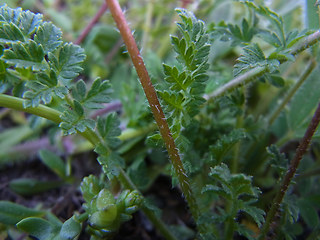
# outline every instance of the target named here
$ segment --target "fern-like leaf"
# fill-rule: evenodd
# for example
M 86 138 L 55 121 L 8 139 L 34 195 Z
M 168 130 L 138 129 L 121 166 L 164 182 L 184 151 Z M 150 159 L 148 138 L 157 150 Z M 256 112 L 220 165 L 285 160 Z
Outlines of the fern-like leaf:
M 104 118 L 98 118 L 97 127 L 97 129 L 100 135 L 104 140 L 109 147 L 114 148 L 118 146 L 120 142 L 119 138 L 117 138 L 121 133 L 121 131 L 119 127 L 120 122 L 116 114 L 111 114 Z
M 50 22 L 46 22 L 40 25 L 34 37 L 34 41 L 43 47 L 45 54 L 47 54 L 50 52 L 52 52 L 62 44 L 62 34 L 61 30 L 54 25 Z
M 65 86 L 69 86 L 71 81 L 76 77 L 77 77 L 82 70 L 81 64 L 87 56 L 84 54 L 84 50 L 80 47 L 71 43 L 66 43 L 60 48 L 56 54 L 50 53 L 48 55 L 50 67 L 54 69 L 56 71 L 58 78 L 58 80 L 64 84 Z
M 203 193 L 209 191 L 216 194 L 232 203 L 232 207 L 230 208 L 229 212 L 221 212 L 233 221 L 233 219 L 241 211 L 245 212 L 250 215 L 259 227 L 264 221 L 264 211 L 252 205 L 257 199 L 260 192 L 258 188 L 252 186 L 252 178 L 243 174 L 231 174 L 226 164 L 222 164 L 210 169 L 211 171 L 209 175 L 213 178 L 215 184 L 209 184 L 205 186 L 202 190 Z M 239 226 L 241 224 L 235 223 Z
M 32 69 L 36 71 L 43 70 L 47 68 L 47 65 L 43 63 L 45 54 L 43 49 L 41 45 L 38 45 L 35 41 L 31 40 L 27 41 L 29 42 L 23 43 L 13 43 L 12 45 L 12 49 L 8 49 L 4 51 L 2 58 L 7 64 L 13 65 L 17 68 L 27 68 L 31 67 Z
M 278 60 L 276 59 L 266 59 L 266 58 L 263 52 L 260 47 L 256 44 L 253 44 L 248 46 L 243 49 L 244 51 L 243 55 L 238 58 L 236 63 L 234 67 L 234 76 L 237 76 L 252 69 L 256 67 L 268 67 L 269 72 L 274 72 L 279 69 L 278 68 L 280 64 Z
M 26 100 L 24 103 L 24 107 L 36 107 L 39 105 L 41 101 L 45 104 L 49 104 L 54 96 L 59 96 L 62 100 L 68 92 L 67 88 L 63 86 L 59 86 L 58 80 L 56 75 L 54 71 L 50 71 L 49 75 L 45 73 L 41 72 L 36 75 L 36 81 L 28 81 L 26 85 L 26 87 L 30 89 L 31 90 L 26 91 L 23 96 Z
M 178 125 L 181 125 L 185 127 L 190 124 L 191 120 L 199 111 L 199 107 L 204 101 L 202 95 L 204 94 L 205 84 L 208 78 L 207 71 L 209 66 L 207 62 L 210 49 L 210 45 L 208 43 L 209 38 L 203 21 L 197 19 L 192 13 L 182 9 L 176 9 L 182 21 L 177 24 L 182 37 L 171 36 L 171 41 L 173 48 L 177 54 L 176 58 L 179 63 L 175 66 L 163 65 L 165 80 L 168 84 L 170 91 L 158 91 L 165 107 L 167 117 L 171 125 L 170 127 L 174 134 L 173 135 L 175 139 L 179 138 L 181 129 Z
M 0 43 L 6 44 L 10 44 L 16 42 L 23 42 L 27 41 L 40 25 L 42 22 L 42 14 L 35 14 L 29 11 L 24 11 L 20 8 L 14 9 L 9 8 L 6 4 L 0 8 L 0 23 L 1 27 L 0 34 Z
M 91 119 L 86 119 L 84 116 L 84 110 L 80 103 L 74 99 L 73 104 L 73 108 L 71 109 L 66 109 L 60 117 L 61 117 L 62 121 L 59 126 L 61 127 L 65 135 L 73 134 L 77 132 L 84 132 L 87 128 L 93 130 L 95 127 L 95 121 Z
M 89 91 L 87 92 L 85 83 L 80 79 L 72 89 L 72 96 L 78 101 L 85 107 L 89 109 L 96 109 L 103 108 L 103 103 L 108 103 L 110 100 L 111 86 L 109 82 L 110 81 L 103 81 L 99 78 L 97 78 L 93 83 Z

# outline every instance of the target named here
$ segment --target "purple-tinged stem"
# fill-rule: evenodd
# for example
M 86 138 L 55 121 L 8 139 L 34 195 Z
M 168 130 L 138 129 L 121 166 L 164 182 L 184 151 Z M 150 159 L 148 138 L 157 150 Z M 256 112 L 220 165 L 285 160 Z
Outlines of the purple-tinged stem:
M 291 182 L 295 174 L 298 167 L 303 156 L 307 151 L 311 140 L 319 124 L 320 120 L 320 102 L 309 125 L 306 131 L 304 136 L 300 142 L 295 155 L 283 180 L 279 190 L 277 194 L 267 215 L 266 222 L 262 228 L 259 240 L 265 239 L 270 229 L 270 226 L 273 221 L 275 216 L 278 212 L 280 208 L 280 205 Z
M 100 109 L 94 112 L 90 115 L 90 118 L 95 119 L 99 116 L 112 112 L 116 111 L 121 110 L 122 106 L 122 105 L 121 101 L 116 101 L 112 102 L 104 105 L 106 106 L 102 109 Z
M 79 44 L 83 42 L 83 41 L 92 29 L 94 26 L 96 24 L 107 9 L 108 7 L 106 3 L 107 2 L 103 2 L 103 3 L 100 8 L 96 15 L 95 15 L 89 23 L 85 28 L 80 35 L 74 42 L 74 43 L 79 45 Z

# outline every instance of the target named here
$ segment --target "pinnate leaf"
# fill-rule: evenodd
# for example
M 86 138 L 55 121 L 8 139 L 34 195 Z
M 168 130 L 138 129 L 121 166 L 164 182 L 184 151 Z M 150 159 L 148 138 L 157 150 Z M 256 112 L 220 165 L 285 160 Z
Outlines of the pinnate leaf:
M 44 104 L 48 104 L 52 102 L 53 97 L 57 96 L 63 99 L 68 92 L 67 88 L 63 86 L 59 86 L 59 81 L 58 83 L 57 77 L 54 71 L 50 71 L 49 75 L 43 72 L 38 73 L 36 76 L 36 81 L 28 81 L 26 85 L 26 87 L 30 89 L 24 93 L 24 97 L 26 100 L 24 103 L 24 107 L 37 107 L 41 102 L 41 100 Z
M 120 141 L 117 137 L 121 134 L 121 131 L 119 127 L 120 122 L 116 114 L 111 114 L 104 118 L 98 118 L 97 127 L 97 129 L 100 135 L 105 141 L 108 146 L 112 148 L 116 147 L 119 145 Z
M 23 12 L 21 8 L 12 9 L 10 8 L 6 5 L 0 7 L 0 23 L 1 25 L 5 24 L 11 26 L 12 29 L 14 25 L 16 29 L 17 28 L 20 29 L 21 33 L 26 37 L 26 39 L 30 37 L 36 30 L 40 25 L 42 22 L 42 14 L 36 14 L 29 11 L 24 11 Z M 24 41 L 24 38 L 20 40 Z
M 23 34 L 19 28 L 14 24 L 12 23 L 0 22 L 0 43 L 3 44 L 9 44 L 17 42 L 24 42 L 24 38 Z
M 52 52 L 62 44 L 62 34 L 61 30 L 54 25 L 50 22 L 44 22 L 37 30 L 37 31 L 34 37 L 34 41 L 42 46 L 44 50 L 44 53 L 47 54 L 50 52 Z
M 87 128 L 93 130 L 95 127 L 95 121 L 91 119 L 86 119 L 84 116 L 84 110 L 80 103 L 74 99 L 73 104 L 73 108 L 71 109 L 67 108 L 63 113 L 61 116 L 62 121 L 59 126 L 63 129 L 65 135 L 77 133 L 75 132 L 84 132 Z
M 48 55 L 50 67 L 54 69 L 57 74 L 58 78 L 58 80 L 66 86 L 70 85 L 71 80 L 78 76 L 82 69 L 81 65 L 84 60 L 86 56 L 83 49 L 79 46 L 75 45 L 71 43 L 66 43 L 58 50 L 56 54 L 50 53 Z
M 34 71 L 43 70 L 47 68 L 47 66 L 43 63 L 45 54 L 43 49 L 41 45 L 38 45 L 35 41 L 31 40 L 27 41 L 29 42 L 23 43 L 13 43 L 12 45 L 12 49 L 8 49 L 4 51 L 2 58 L 6 63 L 13 65 L 18 68 L 26 68 L 31 67 Z
M 89 91 L 87 93 L 86 88 L 86 86 L 83 80 L 79 80 L 76 84 L 74 88 L 73 86 L 72 93 L 73 97 L 78 101 L 85 107 L 89 109 L 96 109 L 103 108 L 103 104 L 109 102 L 110 100 L 111 86 L 109 82 L 110 81 L 103 81 L 99 78 L 97 78 L 93 83 Z

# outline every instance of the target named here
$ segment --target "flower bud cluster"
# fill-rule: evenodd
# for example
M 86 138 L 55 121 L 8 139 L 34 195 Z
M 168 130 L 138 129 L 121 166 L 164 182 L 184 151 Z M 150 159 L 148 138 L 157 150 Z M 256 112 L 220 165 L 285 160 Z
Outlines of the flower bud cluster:
M 119 228 L 122 223 L 131 219 L 133 213 L 137 211 L 142 202 L 142 198 L 139 192 L 135 190 L 134 191 L 124 190 L 116 199 L 113 195 L 108 189 L 101 187 L 97 178 L 93 176 L 89 176 L 84 179 L 81 185 L 81 188 L 85 201 L 84 207 L 89 216 L 88 221 L 89 225 L 88 230 L 91 234 L 95 236 L 93 239 L 97 239 L 104 238 L 107 236 L 112 236 Z

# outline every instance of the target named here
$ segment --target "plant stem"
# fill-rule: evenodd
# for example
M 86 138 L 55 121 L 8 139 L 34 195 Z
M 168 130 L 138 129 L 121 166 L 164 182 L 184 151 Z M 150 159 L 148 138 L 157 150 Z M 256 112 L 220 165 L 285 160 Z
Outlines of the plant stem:
M 165 143 L 171 161 L 176 173 L 183 193 L 189 205 L 191 213 L 197 222 L 199 215 L 199 210 L 194 196 L 192 192 L 191 186 L 187 175 L 184 168 L 177 148 L 174 141 L 164 114 L 161 107 L 155 90 L 152 84 L 148 73 L 145 66 L 130 29 L 127 23 L 124 15 L 117 0 L 106 0 L 110 10 L 124 41 L 136 70 L 143 88 L 148 101 L 152 112 L 159 129 L 161 135 Z
M 145 20 L 143 35 L 142 42 L 142 51 L 145 50 L 149 49 L 149 37 L 151 28 L 152 18 L 155 1 L 153 0 L 147 0 L 147 8 Z
M 38 107 L 34 107 L 24 108 L 24 99 L 19 98 L 3 94 L 0 94 L 0 107 L 4 107 L 26 112 L 45 118 L 54 122 L 58 124 L 62 122 L 60 116 L 62 113 L 56 110 L 46 106 L 40 104 Z M 159 223 L 163 225 L 158 228 L 164 236 L 172 236 L 166 239 L 173 240 L 177 240 L 170 232 L 167 228 L 162 222 L 155 214 L 155 213 L 145 207 L 141 210 L 143 210 L 147 216 L 150 216 L 150 219 L 153 224 L 158 227 Z M 99 137 L 95 132 L 90 129 L 87 129 L 83 132 L 77 132 L 89 141 L 94 146 L 98 145 L 101 141 Z M 133 190 L 133 189 L 137 190 L 137 188 L 132 182 L 123 169 L 119 169 L 120 174 L 118 178 L 121 183 L 129 189 Z
M 269 71 L 267 67 L 266 66 L 262 67 L 261 66 L 254 68 L 243 74 L 231 80 L 231 81 L 217 89 L 217 90 L 205 97 L 209 99 L 213 98 L 214 99 L 222 96 L 228 92 L 231 91 L 242 84 L 246 84 L 250 82 L 263 74 Z M 290 54 L 295 56 L 296 55 L 318 42 L 320 38 L 320 30 L 319 30 L 312 34 L 311 34 L 295 45 L 298 45 L 290 51 Z M 280 64 L 286 61 L 281 61 L 279 60 Z
M 107 9 L 108 7 L 106 3 L 107 2 L 103 2 L 103 3 L 100 8 L 96 15 L 95 15 L 89 23 L 85 28 L 80 35 L 74 42 L 74 43 L 79 45 L 86 37 L 90 32 L 94 26 L 96 24 Z
M 267 215 L 266 222 L 262 228 L 261 233 L 259 237 L 259 240 L 265 239 L 266 236 L 269 231 L 271 223 L 273 222 L 275 216 L 278 212 L 280 208 L 280 205 L 291 182 L 293 178 L 301 160 L 303 156 L 307 151 L 310 144 L 311 139 L 315 132 L 319 124 L 320 120 L 320 102 L 309 125 L 306 131 L 304 136 L 300 142 L 295 155 L 283 180 L 279 190 L 277 194 Z
M 307 68 L 303 73 L 297 82 L 292 88 L 282 102 L 278 107 L 273 113 L 269 119 L 268 123 L 270 127 L 272 124 L 279 115 L 283 109 L 291 99 L 296 92 L 307 78 L 311 73 L 316 66 L 316 62 L 313 60 L 312 59 Z
M 261 66 L 254 68 L 243 74 L 235 78 L 226 84 L 222 86 L 212 93 L 207 96 L 207 98 L 214 99 L 219 97 L 223 95 L 227 92 L 231 91 L 237 87 L 243 84 L 243 85 L 246 84 L 252 80 L 268 71 L 267 67 L 259 67 Z

